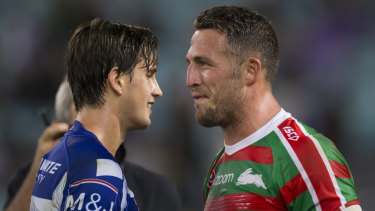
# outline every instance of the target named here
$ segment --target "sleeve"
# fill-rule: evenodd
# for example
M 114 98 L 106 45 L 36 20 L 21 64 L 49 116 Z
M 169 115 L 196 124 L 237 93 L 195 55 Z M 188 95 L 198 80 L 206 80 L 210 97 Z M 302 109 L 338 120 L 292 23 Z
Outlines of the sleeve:
M 359 206 L 361 205 L 354 205 L 343 209 L 342 211 L 362 211 L 361 207 Z
M 360 205 L 355 191 L 353 179 L 348 166 L 343 157 L 331 141 L 322 135 L 311 130 L 311 128 L 306 128 L 295 120 L 291 118 L 279 125 L 279 136 L 298 170 L 299 174 L 290 181 L 286 183 L 287 191 L 288 195 L 284 195 L 288 202 L 288 208 L 291 210 L 307 210 L 313 208 L 317 210 L 339 210 L 355 205 Z

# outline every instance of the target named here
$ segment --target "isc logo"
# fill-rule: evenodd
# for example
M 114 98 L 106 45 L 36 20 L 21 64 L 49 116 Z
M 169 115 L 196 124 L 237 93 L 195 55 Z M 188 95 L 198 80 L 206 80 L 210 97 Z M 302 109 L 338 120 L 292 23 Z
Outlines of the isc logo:
M 288 137 L 288 140 L 295 141 L 297 141 L 299 138 L 298 134 L 296 133 L 292 127 L 288 126 L 287 126 L 283 128 L 284 131 Z

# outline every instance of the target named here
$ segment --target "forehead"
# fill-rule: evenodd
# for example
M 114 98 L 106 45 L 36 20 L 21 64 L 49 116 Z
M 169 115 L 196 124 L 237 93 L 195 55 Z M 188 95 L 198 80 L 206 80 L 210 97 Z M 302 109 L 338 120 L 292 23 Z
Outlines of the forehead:
M 220 33 L 213 29 L 205 29 L 203 30 L 198 30 L 193 34 L 190 45 L 190 48 L 187 54 L 187 58 L 198 56 L 208 56 L 214 54 L 224 54 L 225 52 L 226 41 L 226 37 L 224 34 Z
M 141 68 L 149 69 L 153 69 L 157 67 L 157 66 L 156 62 L 151 59 L 153 58 L 151 55 L 150 59 L 152 60 L 148 61 L 148 65 L 147 63 L 145 59 L 146 58 L 140 58 L 139 62 L 136 65 L 136 67 Z

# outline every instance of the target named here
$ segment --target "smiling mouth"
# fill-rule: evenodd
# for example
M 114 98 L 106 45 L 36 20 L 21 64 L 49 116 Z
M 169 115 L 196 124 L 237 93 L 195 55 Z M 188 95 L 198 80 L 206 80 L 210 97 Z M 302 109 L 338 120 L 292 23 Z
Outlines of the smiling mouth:
M 197 104 L 204 102 L 202 101 L 209 99 L 207 97 L 203 96 L 194 96 L 193 99 L 194 99 L 194 103 Z

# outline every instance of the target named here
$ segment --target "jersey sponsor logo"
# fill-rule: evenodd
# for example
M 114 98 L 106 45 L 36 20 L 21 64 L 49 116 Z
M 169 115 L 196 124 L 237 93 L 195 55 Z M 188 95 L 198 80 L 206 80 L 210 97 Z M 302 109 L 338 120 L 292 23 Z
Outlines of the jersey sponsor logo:
M 85 193 L 81 193 L 76 200 L 74 200 L 73 195 L 68 195 L 66 202 L 65 210 L 69 209 L 72 210 L 82 210 L 83 206 L 85 211 L 111 211 L 113 210 L 114 202 L 112 201 L 109 209 L 104 209 L 103 206 L 100 206 L 101 197 L 100 194 L 96 193 L 94 193 L 90 195 L 90 198 L 84 207 L 85 199 Z
M 210 176 L 209 180 L 207 184 L 207 188 L 210 189 L 212 186 L 213 185 L 216 173 L 216 171 L 214 168 L 212 172 L 210 175 Z
M 298 141 L 299 137 L 298 135 L 292 127 L 288 126 L 284 127 L 283 126 L 283 131 L 286 133 L 288 141 L 289 140 L 294 141 Z
M 254 184 L 258 187 L 262 187 L 263 189 L 267 189 L 267 187 L 265 185 L 265 184 L 262 179 L 262 175 L 260 174 L 251 174 L 252 172 L 252 168 L 249 168 L 239 176 L 236 183 L 236 186 L 241 185 Z
M 213 186 L 229 183 L 233 182 L 234 174 L 232 173 L 227 173 L 229 174 L 219 175 L 215 178 L 215 179 L 213 183 Z
M 61 165 L 61 164 L 56 162 L 45 159 L 42 158 L 42 160 L 41 165 L 39 170 L 42 171 L 46 172 L 50 174 L 55 174 L 55 171 L 59 170 L 58 169 Z

